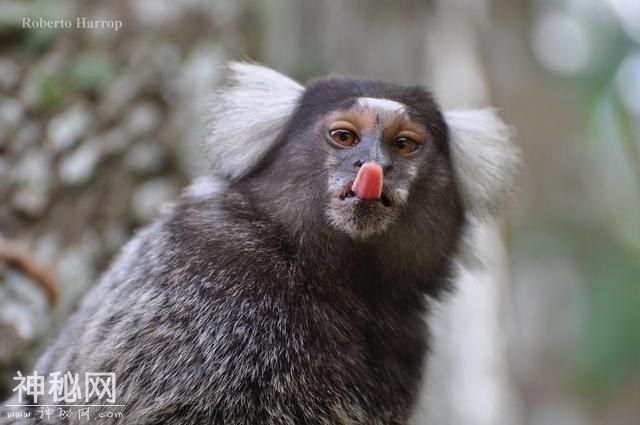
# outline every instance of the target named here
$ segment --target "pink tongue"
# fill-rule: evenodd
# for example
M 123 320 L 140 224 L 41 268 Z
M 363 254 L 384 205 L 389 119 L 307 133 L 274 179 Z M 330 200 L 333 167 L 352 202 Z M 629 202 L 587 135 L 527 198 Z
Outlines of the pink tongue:
M 352 190 L 359 199 L 366 200 L 376 200 L 380 199 L 382 193 L 383 179 L 383 171 L 380 165 L 373 162 L 368 162 L 362 165 L 352 186 Z

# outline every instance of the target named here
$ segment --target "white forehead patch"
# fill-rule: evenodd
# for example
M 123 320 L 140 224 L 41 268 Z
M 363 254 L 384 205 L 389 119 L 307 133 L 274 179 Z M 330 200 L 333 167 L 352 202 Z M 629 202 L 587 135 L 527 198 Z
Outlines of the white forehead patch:
M 383 98 L 361 97 L 357 99 L 356 104 L 361 107 L 371 110 L 377 110 L 383 112 L 390 112 L 405 113 L 406 105 L 396 101 Z

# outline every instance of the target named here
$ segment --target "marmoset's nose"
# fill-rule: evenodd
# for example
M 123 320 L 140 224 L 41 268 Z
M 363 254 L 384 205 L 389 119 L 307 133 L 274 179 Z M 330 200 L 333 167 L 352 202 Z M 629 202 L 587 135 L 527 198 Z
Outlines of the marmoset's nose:
M 392 165 L 388 164 L 390 165 L 381 166 L 383 165 L 379 164 L 376 161 L 376 164 L 380 165 L 383 171 L 383 174 L 386 175 L 392 169 Z M 362 167 L 363 163 L 362 161 L 358 160 L 354 162 L 353 165 L 354 168 L 358 168 Z
M 370 153 L 370 161 L 378 164 L 386 174 L 391 168 L 392 159 L 390 151 L 380 138 L 373 146 Z

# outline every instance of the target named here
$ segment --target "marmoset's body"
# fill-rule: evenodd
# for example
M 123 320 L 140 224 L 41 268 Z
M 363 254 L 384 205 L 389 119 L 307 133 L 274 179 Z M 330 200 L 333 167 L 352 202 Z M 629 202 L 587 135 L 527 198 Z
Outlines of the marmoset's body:
M 485 215 L 498 211 L 509 186 L 516 159 L 504 126 L 490 110 L 443 114 L 424 89 L 349 78 L 320 79 L 304 87 L 275 72 L 255 65 L 234 64 L 228 85 L 217 93 L 209 142 L 216 178 L 203 179 L 185 191 L 171 210 L 131 241 L 98 285 L 88 294 L 59 337 L 36 366 L 37 372 L 114 372 L 117 378 L 117 404 L 122 404 L 123 418 L 104 421 L 131 424 L 406 424 L 416 397 L 428 340 L 424 319 L 430 297 L 435 297 L 448 287 L 449 274 L 469 214 Z M 115 409 L 96 407 L 95 413 Z M 95 399 L 83 404 L 104 404 Z

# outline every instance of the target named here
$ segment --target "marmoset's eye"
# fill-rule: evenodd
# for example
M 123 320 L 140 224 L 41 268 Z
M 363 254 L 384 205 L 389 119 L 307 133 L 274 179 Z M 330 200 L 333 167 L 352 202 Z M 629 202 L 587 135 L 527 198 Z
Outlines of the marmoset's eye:
M 409 138 L 405 137 L 399 137 L 394 140 L 392 144 L 394 150 L 401 155 L 407 155 L 412 153 L 418 150 L 421 145 L 415 141 Z
M 333 141 L 337 144 L 341 146 L 348 147 L 357 144 L 359 140 L 357 135 L 353 131 L 346 129 L 340 128 L 329 131 L 329 135 Z

